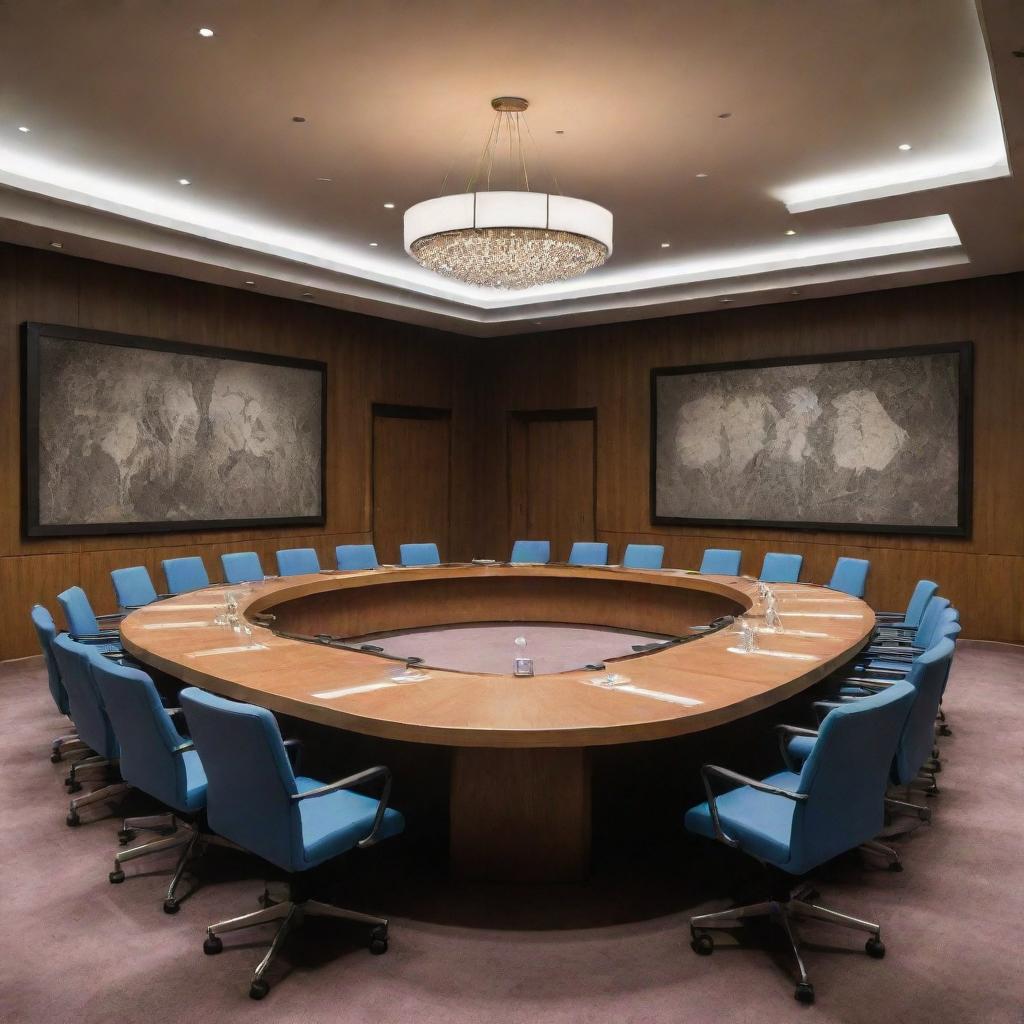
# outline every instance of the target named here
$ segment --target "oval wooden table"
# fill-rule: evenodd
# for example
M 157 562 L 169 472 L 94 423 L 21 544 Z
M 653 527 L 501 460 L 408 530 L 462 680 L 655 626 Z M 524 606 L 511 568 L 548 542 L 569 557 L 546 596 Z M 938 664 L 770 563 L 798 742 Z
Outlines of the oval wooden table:
M 701 731 L 757 712 L 806 689 L 850 659 L 868 640 L 876 619 L 865 602 L 825 588 L 802 584 L 774 586 L 784 632 L 758 632 L 758 651 L 743 653 L 734 628 L 609 662 L 607 669 L 629 679 L 624 685 L 601 685 L 608 672 L 588 669 L 524 678 L 423 666 L 427 679 L 395 682 L 396 663 L 371 653 L 290 638 L 278 633 L 354 636 L 454 623 L 522 621 L 589 624 L 690 638 L 690 627 L 727 614 L 745 614 L 754 624 L 763 623 L 755 580 L 701 575 L 680 570 L 629 570 L 616 567 L 450 565 L 297 576 L 232 587 L 217 586 L 162 601 L 129 614 L 120 626 L 124 646 L 134 657 L 189 684 L 313 722 L 387 739 L 453 747 L 451 782 L 451 853 L 453 870 L 467 877 L 525 880 L 570 880 L 586 873 L 590 844 L 590 747 L 653 740 Z M 214 624 L 228 590 L 236 595 L 240 614 L 254 626 L 251 639 Z

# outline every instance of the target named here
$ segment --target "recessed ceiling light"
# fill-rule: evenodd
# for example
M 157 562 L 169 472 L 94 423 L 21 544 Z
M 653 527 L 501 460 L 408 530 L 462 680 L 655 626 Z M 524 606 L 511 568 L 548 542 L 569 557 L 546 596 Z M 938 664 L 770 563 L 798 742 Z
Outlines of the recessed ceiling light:
M 248 286 L 254 286 L 256 281 L 252 280 L 245 280 L 246 281 L 244 283 Z
M 208 27 L 203 27 L 198 30 L 198 35 L 204 38 L 209 38 L 214 36 L 214 30 Z
M 176 180 L 180 183 L 178 184 L 183 186 L 187 186 L 191 184 L 191 180 L 186 178 L 180 178 Z
M 317 177 L 316 180 L 320 182 L 331 182 L 333 179 L 329 177 L 325 177 L 321 176 L 322 177 Z
M 662 242 L 660 245 L 661 248 L 666 249 L 670 247 L 671 243 L 667 242 Z
M 32 130 L 27 126 L 21 125 L 23 126 L 18 126 L 18 131 L 22 133 L 28 133 Z
M 563 135 L 565 134 L 565 130 L 563 129 L 559 129 L 554 132 L 557 135 Z
M 709 176 L 707 172 L 699 172 L 694 176 L 699 179 L 705 179 Z
M 387 202 L 383 204 L 383 205 L 385 209 L 394 209 L 396 205 L 392 202 Z
M 726 119 L 732 116 L 731 112 L 725 112 L 717 114 L 718 119 Z
M 727 297 L 723 297 L 719 299 L 720 303 L 729 303 L 734 300 L 731 299 L 733 298 Z
M 898 146 L 899 151 L 910 151 L 912 148 L 911 144 L 907 143 L 903 143 Z
M 792 289 L 789 294 L 793 296 L 796 296 L 800 294 L 800 293 L 799 289 Z
M 379 243 L 375 241 L 374 242 L 370 242 L 369 245 L 371 247 L 378 247 Z
M 311 299 L 314 297 L 312 292 L 305 292 L 301 293 L 301 297 L 305 299 Z
M 797 231 L 794 229 L 787 229 L 784 233 L 788 236 L 793 236 L 797 234 Z
M 305 123 L 307 119 L 303 116 L 296 115 L 292 117 L 292 121 L 296 123 Z
M 63 249 L 63 243 L 59 241 L 54 240 L 49 243 L 52 248 L 59 249 Z

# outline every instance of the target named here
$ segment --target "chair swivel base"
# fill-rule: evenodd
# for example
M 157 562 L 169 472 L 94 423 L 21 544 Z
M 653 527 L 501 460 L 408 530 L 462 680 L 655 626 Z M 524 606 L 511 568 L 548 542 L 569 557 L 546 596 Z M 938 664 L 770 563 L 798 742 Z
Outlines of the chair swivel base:
M 276 921 L 281 922 L 269 949 L 254 971 L 249 992 L 250 997 L 257 1000 L 264 998 L 269 991 L 269 984 L 263 977 L 280 949 L 288 933 L 300 925 L 305 917 L 324 917 L 365 924 L 371 927 L 368 948 L 378 956 L 388 950 L 388 919 L 342 908 L 312 899 L 298 900 L 288 899 L 274 904 L 265 893 L 261 900 L 264 909 L 248 914 L 209 925 L 203 951 L 208 955 L 220 954 L 223 949 L 221 934 Z
M 116 782 L 102 787 L 80 796 L 73 797 L 70 802 L 66 822 L 69 827 L 76 827 L 82 823 L 78 813 L 80 808 L 96 803 L 108 801 L 127 792 L 130 788 L 126 783 Z
M 797 966 L 799 981 L 793 994 L 800 1003 L 813 1003 L 815 998 L 814 988 L 810 982 L 801 955 L 794 922 L 801 919 L 821 921 L 867 932 L 871 935 L 864 947 L 869 956 L 881 959 L 885 954 L 885 947 L 880 938 L 880 926 L 821 906 L 812 901 L 818 897 L 808 886 L 798 888 L 788 899 L 766 901 L 715 913 L 696 916 L 690 919 L 691 947 L 699 955 L 711 955 L 715 944 L 706 930 L 737 927 L 746 919 L 768 916 L 780 926 L 786 935 Z

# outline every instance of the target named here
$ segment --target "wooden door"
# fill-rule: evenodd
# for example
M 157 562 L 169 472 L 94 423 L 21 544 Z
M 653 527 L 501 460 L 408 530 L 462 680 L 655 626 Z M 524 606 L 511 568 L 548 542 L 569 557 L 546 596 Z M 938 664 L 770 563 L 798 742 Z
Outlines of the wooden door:
M 379 560 L 383 563 L 398 563 L 399 545 L 406 542 L 436 542 L 443 562 L 450 558 L 450 410 L 390 405 L 373 405 L 373 537 Z
M 596 474 L 595 467 L 596 411 L 591 409 L 574 410 L 548 410 L 512 413 L 509 421 L 510 512 L 511 542 L 518 538 L 550 540 L 552 561 L 566 560 L 573 541 L 595 539 Z

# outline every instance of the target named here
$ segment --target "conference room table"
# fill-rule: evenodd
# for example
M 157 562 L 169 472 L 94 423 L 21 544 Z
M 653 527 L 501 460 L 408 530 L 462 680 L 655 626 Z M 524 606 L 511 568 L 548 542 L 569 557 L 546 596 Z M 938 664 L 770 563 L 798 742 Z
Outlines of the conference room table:
M 768 630 L 756 580 L 675 570 L 494 563 L 324 572 L 193 591 L 133 611 L 120 624 L 124 648 L 136 659 L 193 686 L 321 725 L 401 742 L 451 747 L 450 854 L 453 871 L 464 877 L 504 880 L 563 880 L 583 877 L 590 861 L 591 747 L 635 743 L 697 733 L 751 715 L 805 690 L 848 661 L 870 638 L 876 618 L 865 602 L 828 588 L 802 584 L 773 584 L 782 630 Z M 657 635 L 654 648 L 577 670 L 525 677 L 507 674 L 468 672 L 427 664 L 410 667 L 344 639 L 456 624 L 505 622 L 592 625 Z M 735 623 L 700 635 L 690 628 L 738 615 L 755 628 L 756 650 L 745 650 Z M 237 605 L 237 628 L 224 622 L 228 594 Z

